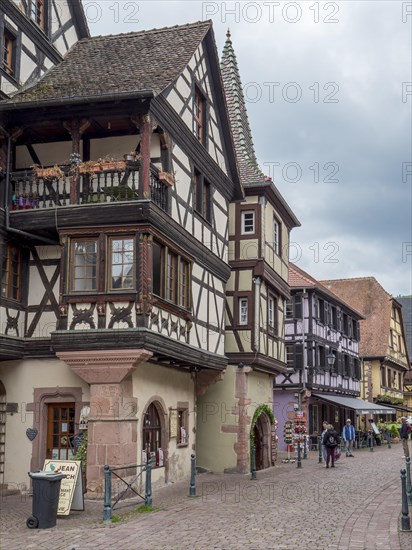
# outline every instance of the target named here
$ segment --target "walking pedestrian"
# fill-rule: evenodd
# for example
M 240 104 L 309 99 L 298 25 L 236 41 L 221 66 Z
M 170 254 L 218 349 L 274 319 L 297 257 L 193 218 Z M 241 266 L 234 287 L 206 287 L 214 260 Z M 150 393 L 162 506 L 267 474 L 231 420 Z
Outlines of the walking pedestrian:
M 355 439 L 355 430 L 352 424 L 350 419 L 347 419 L 346 424 L 343 429 L 343 434 L 342 434 L 346 449 L 346 456 L 349 457 L 353 457 L 352 450 Z
M 329 468 L 329 464 L 331 460 L 331 467 L 334 468 L 335 456 L 335 450 L 339 443 L 339 436 L 333 425 L 329 424 L 328 429 L 324 435 L 323 440 L 323 444 L 325 445 L 327 454 L 326 461 L 326 468 Z
M 323 443 L 323 440 L 324 436 L 328 429 L 329 423 L 325 421 L 322 423 L 323 430 L 321 434 L 320 442 L 322 451 L 322 456 L 325 463 L 326 461 L 327 455 L 326 451 L 326 447 Z
M 401 420 L 402 423 L 400 431 L 400 435 L 402 442 L 404 453 L 404 458 L 410 458 L 410 455 L 408 445 L 408 440 L 410 431 L 410 427 L 406 422 L 406 417 L 402 417 Z

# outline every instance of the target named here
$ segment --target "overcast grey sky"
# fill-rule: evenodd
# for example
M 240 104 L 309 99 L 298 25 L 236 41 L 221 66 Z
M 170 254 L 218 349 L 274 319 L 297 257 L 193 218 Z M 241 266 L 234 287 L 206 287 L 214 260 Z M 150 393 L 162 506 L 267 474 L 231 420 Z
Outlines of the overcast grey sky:
M 229 26 L 242 79 L 257 157 L 264 172 L 271 176 L 303 225 L 291 233 L 291 260 L 318 279 L 375 276 L 387 291 L 395 295 L 412 293 L 412 2 L 368 0 L 325 2 L 308 1 L 292 2 L 235 2 L 83 0 L 92 35 L 115 34 L 212 19 L 220 56 Z

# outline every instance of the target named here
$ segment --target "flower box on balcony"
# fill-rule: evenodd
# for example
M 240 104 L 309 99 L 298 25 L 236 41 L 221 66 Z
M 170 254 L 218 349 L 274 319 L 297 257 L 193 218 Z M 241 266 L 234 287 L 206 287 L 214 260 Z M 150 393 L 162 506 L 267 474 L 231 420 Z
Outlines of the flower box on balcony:
M 82 162 L 79 166 L 79 173 L 86 174 L 91 174 L 105 170 L 118 171 L 125 171 L 126 167 L 126 161 L 108 161 L 103 160 L 101 161 L 90 161 Z
M 35 175 L 36 178 L 48 179 L 52 179 L 54 178 L 59 179 L 64 178 L 64 174 L 60 167 L 56 165 L 55 166 L 47 168 L 40 167 L 38 166 L 34 166 L 33 168 Z
M 100 164 L 96 162 L 92 161 L 85 161 L 87 162 L 83 162 L 78 166 L 79 170 L 79 173 L 84 174 L 91 174 L 96 172 L 100 172 L 102 169 Z
M 169 172 L 166 172 L 160 171 L 158 177 L 159 177 L 159 181 L 170 187 L 171 185 L 172 187 L 175 182 L 175 179 L 173 174 Z
M 101 169 L 103 170 L 107 170 L 124 171 L 126 168 L 126 162 L 124 161 L 105 161 L 101 163 Z

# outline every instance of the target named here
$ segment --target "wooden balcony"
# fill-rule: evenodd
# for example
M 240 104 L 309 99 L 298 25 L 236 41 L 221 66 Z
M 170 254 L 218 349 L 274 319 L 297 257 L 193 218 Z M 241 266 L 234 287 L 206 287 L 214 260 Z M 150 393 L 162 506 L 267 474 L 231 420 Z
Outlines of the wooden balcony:
M 69 166 L 60 166 L 59 170 L 47 169 L 43 173 L 39 171 L 23 171 L 11 173 L 10 182 L 11 192 L 9 196 L 11 212 L 54 209 L 77 205 L 89 206 L 101 203 L 131 203 L 141 200 L 151 200 L 163 210 L 167 212 L 168 200 L 168 184 L 159 178 L 159 170 L 152 164 L 150 168 L 149 179 L 149 192 L 143 192 L 141 181 L 141 167 L 139 161 L 131 162 L 118 162 L 111 165 L 96 165 L 96 169 L 91 165 L 83 172 L 78 170 L 74 172 Z

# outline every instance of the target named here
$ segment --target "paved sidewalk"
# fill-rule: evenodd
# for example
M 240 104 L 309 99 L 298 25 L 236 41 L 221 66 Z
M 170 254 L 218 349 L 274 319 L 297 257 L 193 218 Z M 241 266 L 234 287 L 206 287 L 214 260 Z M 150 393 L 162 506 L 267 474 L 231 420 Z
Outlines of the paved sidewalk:
M 197 498 L 188 498 L 188 482 L 170 485 L 154 491 L 153 502 L 160 511 L 143 514 L 128 511 L 121 522 L 107 525 L 101 521 L 103 506 L 101 502 L 86 501 L 86 512 L 73 512 L 68 518 L 58 519 L 56 528 L 45 530 L 28 530 L 24 522 L 31 512 L 31 498 L 9 497 L 1 503 L 0 550 L 52 549 L 56 550 L 117 549 L 121 550 L 172 549 L 214 549 L 294 550 L 307 548 L 311 550 L 360 550 L 364 549 L 407 550 L 412 549 L 412 532 L 399 533 L 401 505 L 400 470 L 404 466 L 400 445 L 394 445 L 392 449 L 358 450 L 354 458 L 341 458 L 334 469 L 325 469 L 324 465 L 318 465 L 317 453 L 312 453 L 299 470 L 295 464 L 282 464 L 258 474 L 258 481 L 250 481 L 249 476 L 201 474 L 197 478 Z

